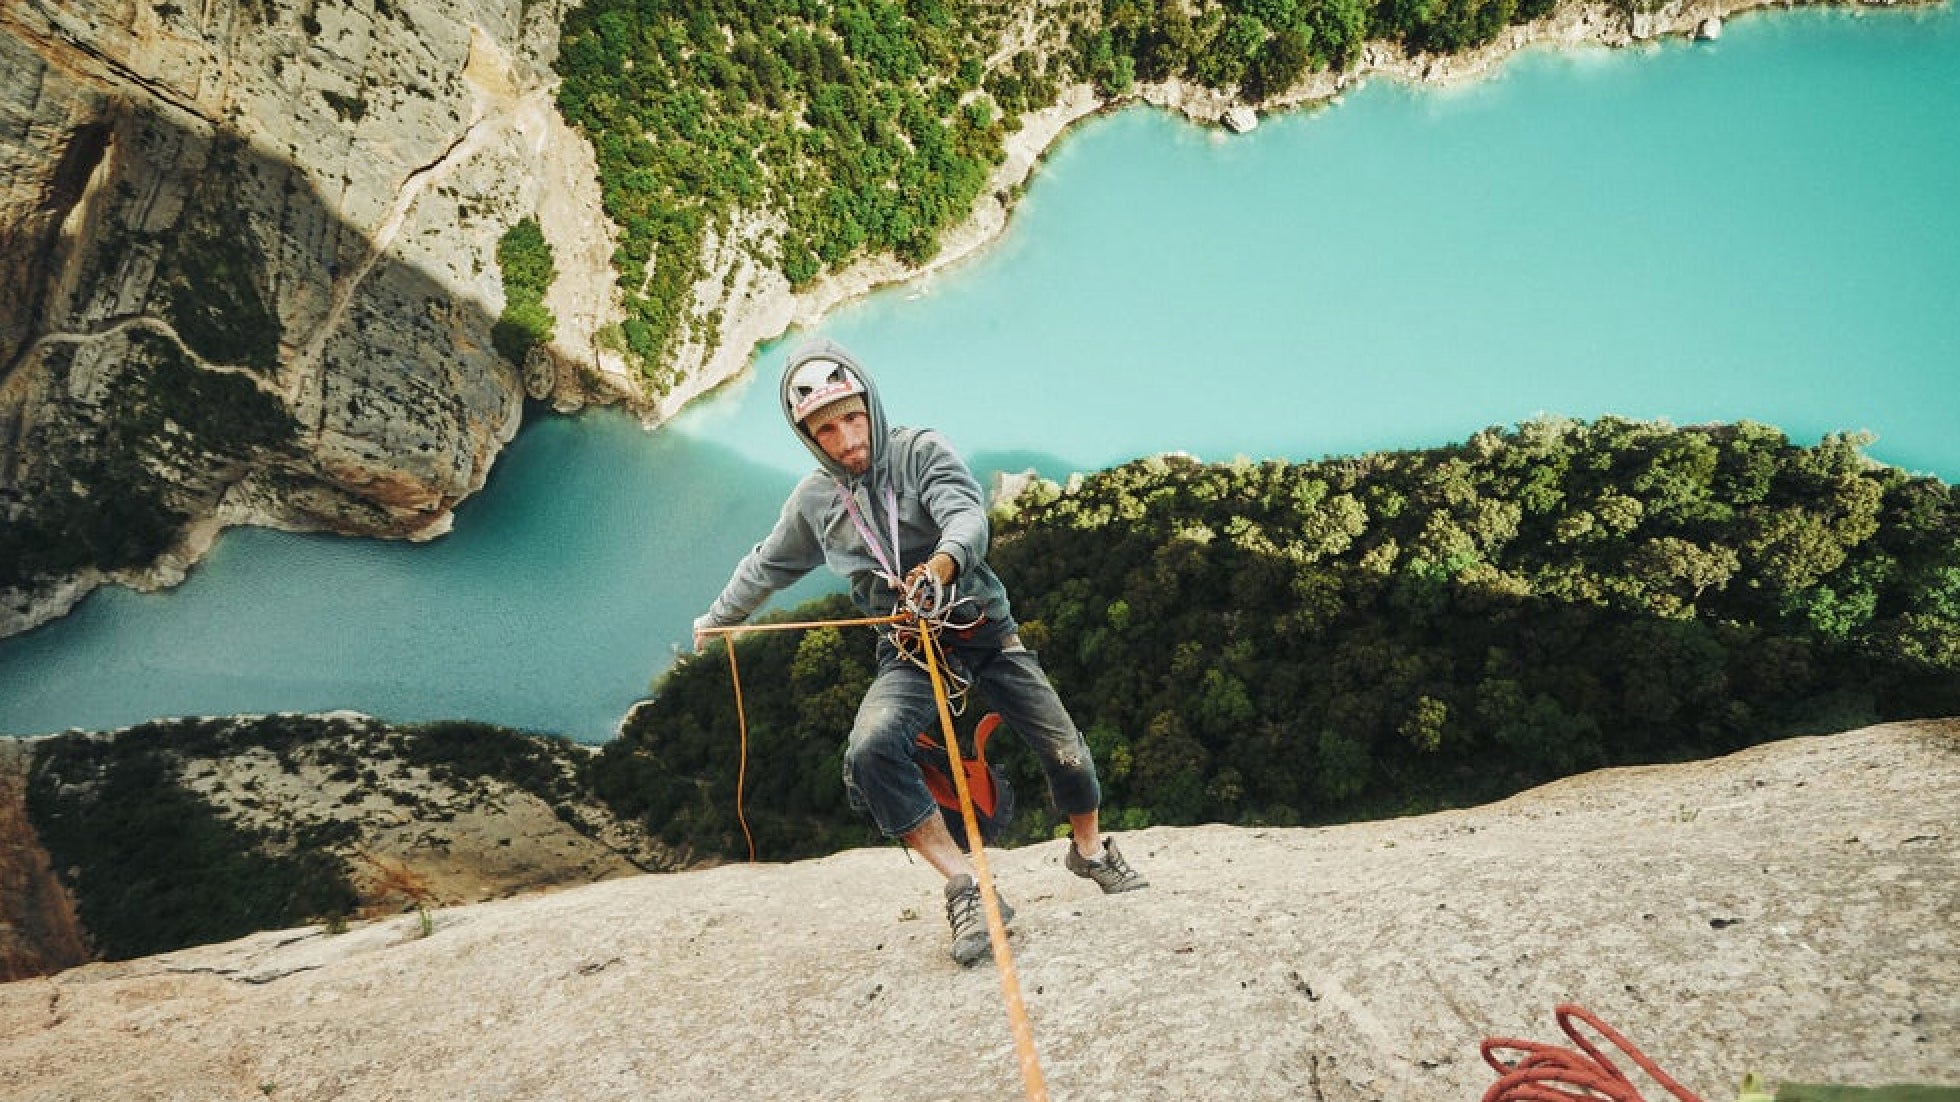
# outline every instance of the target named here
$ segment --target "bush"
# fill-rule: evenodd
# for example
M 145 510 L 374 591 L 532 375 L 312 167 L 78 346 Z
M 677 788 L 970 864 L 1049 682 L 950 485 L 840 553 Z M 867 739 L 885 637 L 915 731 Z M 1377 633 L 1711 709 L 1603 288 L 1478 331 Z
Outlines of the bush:
M 553 252 L 535 218 L 526 218 L 513 225 L 501 238 L 496 252 L 505 294 L 505 308 L 492 329 L 493 346 L 512 364 L 522 368 L 533 346 L 550 342 L 555 335 L 555 318 L 542 301 L 556 278 Z

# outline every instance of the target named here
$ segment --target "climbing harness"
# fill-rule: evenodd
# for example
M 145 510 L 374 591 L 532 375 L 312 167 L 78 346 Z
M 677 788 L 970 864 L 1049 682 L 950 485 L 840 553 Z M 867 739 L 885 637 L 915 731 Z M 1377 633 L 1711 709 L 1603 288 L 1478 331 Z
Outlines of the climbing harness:
M 958 596 L 956 587 L 942 583 L 928 570 L 918 570 L 908 578 L 900 575 L 897 494 L 892 482 L 884 483 L 883 509 L 888 522 L 889 544 L 881 539 L 851 491 L 840 481 L 832 480 L 836 492 L 858 534 L 880 567 L 876 574 L 898 595 L 894 612 L 907 615 L 886 625 L 886 638 L 899 656 L 924 671 L 927 667 L 923 640 L 928 624 L 935 631 L 969 632 L 985 621 L 974 598 Z M 941 672 L 948 685 L 953 715 L 963 715 L 971 679 L 964 673 L 946 666 Z
M 982 837 L 954 724 L 953 695 L 964 696 L 969 683 L 962 677 L 953 689 L 940 636 L 944 630 L 964 631 L 978 624 L 979 618 L 961 624 L 971 598 L 959 598 L 953 588 L 940 584 L 928 569 L 919 571 L 910 579 L 899 578 L 846 492 L 847 509 L 886 570 L 881 574 L 899 594 L 897 608 L 888 616 L 828 621 L 773 623 L 703 629 L 701 634 L 729 636 L 726 644 L 736 704 L 740 742 L 737 784 L 737 815 L 747 842 L 751 864 L 756 859 L 753 839 L 742 808 L 748 750 L 747 725 L 733 636 L 750 632 L 797 630 L 824 627 L 863 626 L 884 627 L 898 652 L 928 673 L 943 734 L 950 775 L 957 794 L 968 838 Z M 1028 1102 L 1047 1102 L 1048 1097 L 993 881 L 982 844 L 970 850 L 988 928 L 990 942 Z M 892 518 L 892 548 L 897 548 L 895 494 L 887 511 Z
M 1555 1018 L 1578 1050 L 1511 1038 L 1488 1038 L 1480 1045 L 1483 1058 L 1501 1077 L 1485 1094 L 1482 1102 L 1594 1102 L 1646 1102 L 1627 1075 L 1579 1032 L 1575 1019 L 1592 1028 L 1680 1102 L 1702 1102 L 1614 1029 L 1584 1008 L 1570 1003 L 1555 1007 Z M 1517 1060 L 1505 1060 L 1504 1052 L 1522 1054 Z
M 986 760 L 986 743 L 1002 721 L 998 713 L 990 712 L 981 718 L 974 732 L 974 756 L 963 761 L 980 830 L 980 844 L 992 844 L 1007 831 L 1014 817 L 1016 800 L 1014 789 L 1003 770 Z M 914 738 L 914 756 L 930 792 L 956 842 L 969 852 L 976 843 L 967 833 L 958 794 L 952 781 L 938 760 L 944 757 L 945 750 L 930 733 L 922 732 Z

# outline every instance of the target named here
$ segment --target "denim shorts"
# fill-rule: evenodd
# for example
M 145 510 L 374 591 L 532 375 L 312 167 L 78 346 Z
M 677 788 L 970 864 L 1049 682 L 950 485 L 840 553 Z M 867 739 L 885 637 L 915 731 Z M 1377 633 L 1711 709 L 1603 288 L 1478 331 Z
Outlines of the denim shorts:
M 884 835 L 897 838 L 914 830 L 939 812 L 913 756 L 914 736 L 925 731 L 941 738 L 937 709 L 928 674 L 898 654 L 886 640 L 878 645 L 878 670 L 859 707 L 843 756 L 843 777 L 852 807 L 869 812 Z M 969 675 L 975 699 L 1000 715 L 1034 752 L 1044 772 L 1053 806 L 1064 816 L 1094 812 L 1100 805 L 1101 789 L 1092 756 L 1033 653 L 1010 635 L 1005 644 L 966 645 L 949 640 L 950 659 Z

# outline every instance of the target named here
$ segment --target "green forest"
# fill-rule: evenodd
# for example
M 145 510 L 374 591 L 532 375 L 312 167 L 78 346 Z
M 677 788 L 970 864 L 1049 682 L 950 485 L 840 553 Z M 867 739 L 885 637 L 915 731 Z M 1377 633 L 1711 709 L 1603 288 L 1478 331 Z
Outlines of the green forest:
M 1855 435 L 1799 447 L 1778 430 L 1750 422 L 1685 428 L 1607 418 L 1589 423 L 1549 419 L 1481 432 L 1458 446 L 1297 463 L 1148 458 L 1091 476 L 1069 491 L 1044 483 L 996 513 L 992 561 L 1011 589 L 1017 616 L 1095 752 L 1105 785 L 1105 820 L 1118 830 L 1165 823 L 1320 824 L 1465 806 L 1598 766 L 1696 759 L 1795 734 L 1832 732 L 1882 720 L 1960 714 L 1960 494 L 1940 481 L 1870 462 Z M 862 628 L 747 635 L 737 643 L 751 733 L 744 808 L 761 857 L 784 860 L 866 843 L 876 835 L 844 802 L 840 745 L 871 670 L 873 637 Z M 718 647 L 671 669 L 595 764 L 594 785 L 616 810 L 701 853 L 746 854 L 736 815 L 737 728 L 727 664 Z M 1009 736 L 989 744 L 1023 796 L 1013 841 L 1047 837 L 1057 826 L 1032 758 Z M 848 616 L 842 597 L 787 613 L 793 619 Z
M 682 341 L 718 345 L 719 317 L 692 313 L 692 288 L 704 276 L 709 242 L 741 241 L 755 264 L 781 272 L 797 289 L 866 255 L 888 254 L 915 265 L 938 254 L 943 233 L 967 218 L 1023 114 L 1056 103 L 1062 86 L 1088 82 L 1109 98 L 1128 94 L 1137 82 L 1183 78 L 1258 102 L 1283 93 L 1309 72 L 1348 67 L 1369 39 L 1390 40 L 1417 51 L 1455 52 L 1487 43 L 1506 26 L 1549 12 L 1551 0 L 1104 0 L 1034 8 L 970 0 L 590 0 L 565 16 L 557 62 L 560 109 L 596 150 L 604 208 L 621 233 L 614 260 L 627 318 L 607 339 L 626 352 L 656 393 L 672 387 L 667 355 Z M 738 219 L 762 220 L 762 232 L 735 225 Z
M 362 904 L 351 869 L 364 837 L 361 821 L 334 812 L 370 793 L 386 793 L 401 821 L 445 822 L 450 813 L 411 795 L 417 775 L 461 791 L 480 790 L 485 779 L 501 781 L 546 801 L 573 829 L 588 829 L 567 805 L 590 795 L 580 772 L 590 755 L 567 740 L 461 720 L 397 726 L 360 716 L 283 715 L 155 720 L 107 736 L 74 732 L 37 742 L 27 790 L 29 819 L 71 892 L 97 958 L 125 959 L 323 920 L 332 925 L 356 913 Z M 205 789 L 226 764 L 256 757 L 270 757 L 283 773 L 323 779 L 318 806 L 289 808 L 254 779 L 243 805 L 261 813 L 257 827 L 210 800 Z

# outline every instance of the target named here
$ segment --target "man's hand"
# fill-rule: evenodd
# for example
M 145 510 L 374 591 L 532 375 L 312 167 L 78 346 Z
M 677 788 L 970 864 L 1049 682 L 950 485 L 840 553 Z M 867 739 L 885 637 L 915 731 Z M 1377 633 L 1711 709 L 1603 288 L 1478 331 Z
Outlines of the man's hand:
M 697 654 L 703 653 L 714 636 L 702 631 L 696 631 L 693 636 L 693 644 L 694 650 Z
M 928 571 L 942 588 L 951 585 L 958 571 L 957 561 L 947 552 L 935 552 L 929 559 L 913 568 L 907 575 L 908 586 Z

